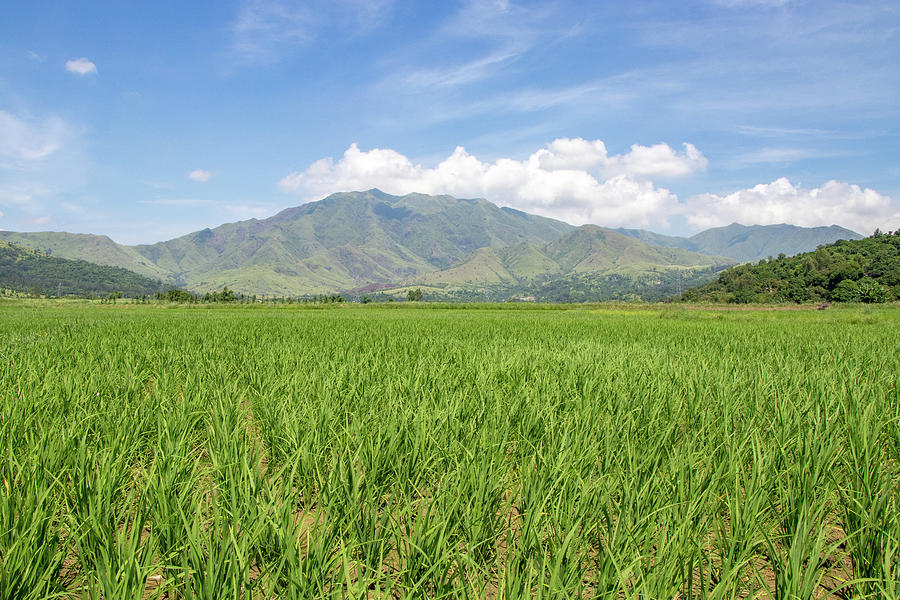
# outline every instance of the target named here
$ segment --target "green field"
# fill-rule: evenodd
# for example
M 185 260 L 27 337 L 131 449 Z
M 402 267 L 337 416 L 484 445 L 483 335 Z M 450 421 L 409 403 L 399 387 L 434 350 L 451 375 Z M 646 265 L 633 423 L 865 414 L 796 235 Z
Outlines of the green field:
M 385 305 L 325 308 L 125 306 L 17 301 L 0 304 L 0 599 L 61 597 L 84 598 L 675 598 L 897 598 L 900 594 L 900 311 L 896 307 L 782 311 L 725 311 L 678 308 L 446 308 Z

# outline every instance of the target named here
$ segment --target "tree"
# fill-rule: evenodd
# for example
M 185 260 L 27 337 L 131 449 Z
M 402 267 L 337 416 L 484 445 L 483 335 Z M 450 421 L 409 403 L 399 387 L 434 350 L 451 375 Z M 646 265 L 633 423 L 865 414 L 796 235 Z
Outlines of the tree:
M 424 295 L 420 287 L 415 289 L 410 289 L 407 294 L 408 301 L 421 301 Z
M 859 300 L 866 303 L 883 303 L 888 300 L 889 290 L 881 285 L 874 279 L 866 277 L 857 282 L 857 291 Z

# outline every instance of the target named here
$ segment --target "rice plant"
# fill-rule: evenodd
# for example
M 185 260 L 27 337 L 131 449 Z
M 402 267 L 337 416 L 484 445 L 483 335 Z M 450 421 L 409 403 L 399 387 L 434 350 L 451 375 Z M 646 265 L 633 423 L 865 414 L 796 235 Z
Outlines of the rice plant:
M 733 311 L 608 307 L 451 308 L 364 306 L 309 311 L 303 307 L 185 307 L 10 303 L 0 305 L 0 598 L 641 598 L 737 599 L 890 598 L 900 597 L 900 314 L 894 306 L 874 309 L 862 319 L 853 307 L 819 311 Z

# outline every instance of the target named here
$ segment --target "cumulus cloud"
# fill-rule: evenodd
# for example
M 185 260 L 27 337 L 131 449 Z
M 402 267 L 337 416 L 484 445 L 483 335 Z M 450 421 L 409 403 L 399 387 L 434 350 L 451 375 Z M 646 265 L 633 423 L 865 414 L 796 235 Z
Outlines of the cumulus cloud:
M 758 185 L 723 196 L 712 194 L 699 195 L 688 199 L 683 209 L 690 223 L 701 228 L 727 225 L 733 222 L 748 224 L 765 224 L 788 223 L 803 226 L 817 226 L 838 224 L 866 234 L 875 228 L 892 229 L 900 226 L 900 212 L 892 199 L 871 189 L 831 180 L 818 188 L 808 189 L 795 185 L 785 178 L 781 178 L 771 183 Z
M 680 154 L 666 144 L 661 143 L 650 146 L 633 145 L 629 153 L 611 158 L 604 171 L 649 177 L 656 176 L 663 176 L 674 177 L 686 175 L 699 170 L 703 170 L 708 166 L 708 161 L 696 147 L 688 143 L 683 144 L 684 152 Z
M 98 72 L 95 63 L 84 57 L 81 58 L 70 60 L 65 63 L 65 67 L 67 71 L 81 76 L 91 74 L 95 74 Z
M 213 172 L 197 168 L 190 172 L 187 176 L 192 180 L 198 182 L 208 182 L 213 175 Z
M 492 162 L 484 162 L 460 147 L 433 169 L 415 164 L 402 154 L 391 149 L 360 150 L 356 144 L 351 145 L 340 159 L 326 158 L 316 161 L 305 170 L 289 174 L 280 181 L 281 188 L 287 192 L 300 191 L 311 200 L 337 191 L 358 190 L 376 187 L 390 193 L 402 194 L 416 192 L 439 194 L 445 193 L 460 197 L 485 197 L 497 203 L 579 224 L 596 223 L 612 226 L 666 226 L 668 217 L 677 211 L 677 197 L 667 190 L 654 185 L 648 177 L 684 175 L 706 167 L 706 158 L 693 146 L 687 143 L 681 153 L 664 144 L 649 146 L 634 145 L 627 154 L 610 156 L 602 140 L 560 138 L 523 160 L 502 158 Z
M 900 211 L 891 197 L 852 184 L 832 181 L 812 190 L 795 185 L 785 178 L 725 195 L 701 194 L 680 202 L 675 194 L 653 182 L 651 178 L 682 176 L 705 169 L 709 163 L 700 150 L 687 142 L 679 151 L 663 143 L 650 146 L 634 145 L 624 154 L 610 154 L 603 141 L 560 137 L 523 160 L 503 158 L 488 163 L 460 147 L 434 167 L 419 165 L 395 150 L 378 148 L 364 151 L 353 143 L 340 158 L 323 158 L 283 178 L 278 184 L 286 192 L 299 193 L 307 200 L 317 200 L 333 192 L 378 188 L 393 194 L 413 193 L 448 194 L 458 197 L 482 197 L 503 205 L 577 224 L 591 223 L 607 226 L 667 228 L 671 217 L 681 217 L 698 230 L 732 223 L 757 224 L 791 223 L 802 226 L 841 225 L 866 234 L 875 228 L 890 229 L 900 228 Z

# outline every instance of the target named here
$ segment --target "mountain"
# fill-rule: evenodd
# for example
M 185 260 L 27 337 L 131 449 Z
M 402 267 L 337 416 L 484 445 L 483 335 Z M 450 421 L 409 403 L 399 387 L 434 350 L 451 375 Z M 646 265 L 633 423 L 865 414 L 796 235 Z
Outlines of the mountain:
M 159 290 L 160 282 L 122 268 L 99 265 L 81 260 L 70 260 L 48 255 L 42 251 L 0 241 L 0 288 L 25 293 L 55 294 L 84 296 L 89 294 L 102 295 L 118 292 L 131 297 L 154 294 Z
M 148 277 L 169 282 L 172 275 L 168 270 L 159 267 L 136 251 L 134 247 L 118 244 L 105 235 L 79 234 L 60 232 L 31 232 L 25 233 L 5 231 L 0 231 L 0 240 L 43 251 L 46 255 L 75 260 L 82 260 L 108 266 L 120 267 Z
M 156 244 L 133 247 L 142 256 L 169 272 L 190 289 L 204 290 L 225 287 L 251 293 L 290 294 L 315 293 L 350 289 L 377 283 L 389 284 L 456 264 L 479 248 L 498 248 L 522 242 L 545 243 L 572 229 L 572 225 L 498 206 L 485 200 L 411 194 L 400 197 L 373 190 L 334 194 L 322 200 L 287 209 L 270 218 L 227 224 Z
M 321 200 L 284 210 L 269 218 L 228 223 L 155 244 L 124 246 L 105 236 L 49 232 L 31 233 L 0 232 L 0 239 L 21 243 L 63 258 L 79 259 L 126 268 L 162 282 L 202 293 L 227 287 L 248 294 L 295 295 L 388 289 L 419 284 L 442 289 L 472 289 L 494 284 L 514 295 L 554 280 L 575 282 L 592 299 L 606 283 L 626 294 L 628 281 L 639 281 L 657 291 L 707 281 L 720 269 L 751 256 L 784 253 L 857 234 L 838 227 L 806 229 L 787 225 L 745 227 L 737 224 L 704 232 L 686 239 L 637 230 L 612 230 L 591 225 L 579 227 L 496 205 L 485 200 L 414 194 L 395 196 L 376 190 L 333 194 Z M 561 284 L 554 287 L 554 297 L 563 296 Z
M 320 201 L 285 210 L 269 218 L 231 223 L 151 245 L 121 246 L 104 237 L 47 232 L 32 234 L 0 233 L 0 237 L 26 243 L 64 257 L 81 258 L 132 268 L 200 292 L 227 286 L 238 292 L 280 295 L 326 293 L 376 284 L 387 285 L 457 264 L 480 248 L 501 248 L 521 243 L 544 244 L 575 228 L 567 223 L 501 207 L 485 200 L 411 194 L 400 197 L 374 190 L 333 194 Z
M 654 271 L 661 268 L 722 267 L 732 265 L 735 261 L 721 257 L 713 257 L 680 249 L 652 246 L 613 230 L 591 225 L 586 225 L 577 228 L 544 245 L 523 243 L 502 248 L 482 248 L 458 265 L 407 280 L 408 286 L 418 282 L 428 285 L 480 285 L 491 283 L 528 285 L 532 282 L 578 274 L 612 274 L 633 275 Z
M 688 301 L 744 303 L 843 301 L 881 302 L 900 297 L 900 229 L 892 234 L 877 233 L 871 237 L 857 240 L 841 240 L 821 247 L 811 252 L 741 265 L 725 270 L 714 281 L 683 293 L 683 299 Z
M 783 254 L 789 256 L 812 250 L 823 244 L 828 244 L 841 239 L 850 240 L 862 239 L 861 235 L 848 229 L 837 226 L 806 228 L 787 224 L 746 226 L 736 223 L 727 226 L 709 229 L 688 238 L 663 235 L 643 230 L 629 229 L 616 229 L 619 232 L 649 244 L 667 247 L 675 247 L 705 254 L 729 257 L 741 262 L 754 261 Z

